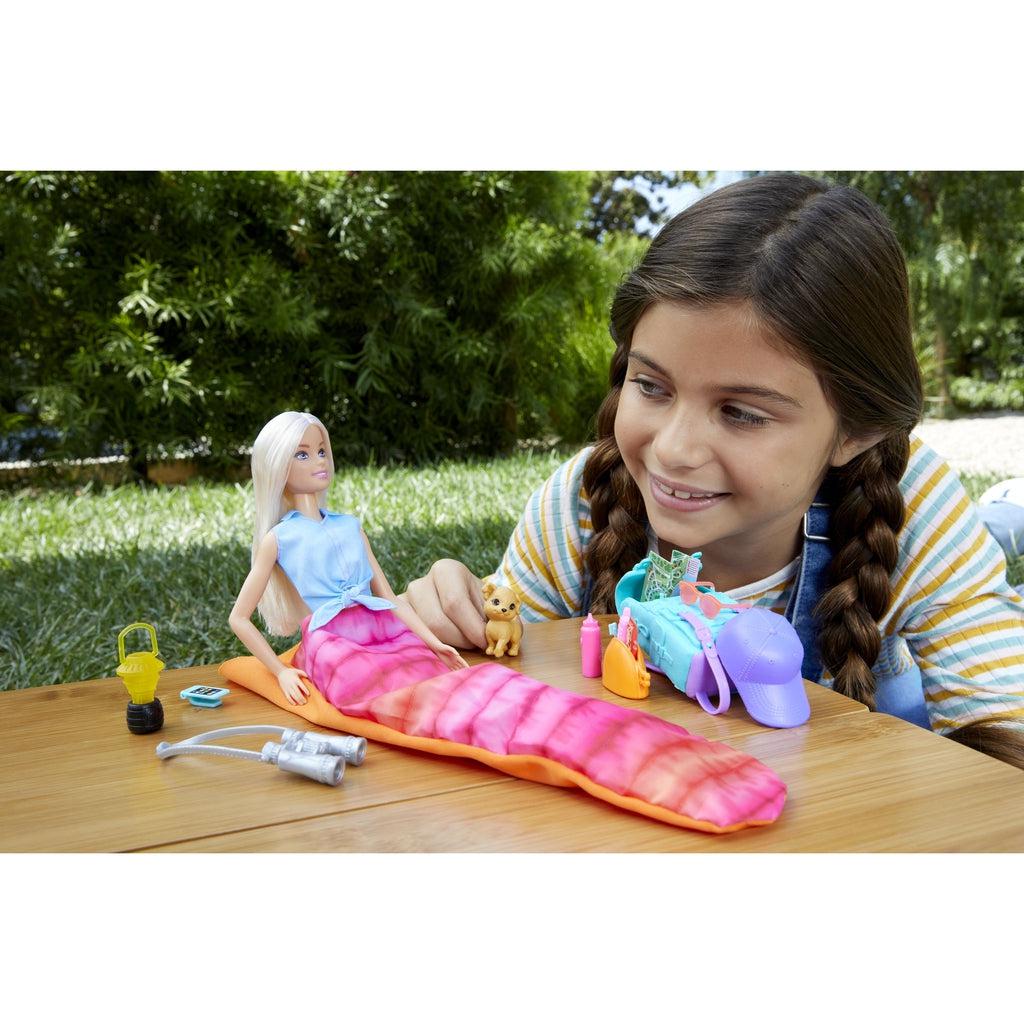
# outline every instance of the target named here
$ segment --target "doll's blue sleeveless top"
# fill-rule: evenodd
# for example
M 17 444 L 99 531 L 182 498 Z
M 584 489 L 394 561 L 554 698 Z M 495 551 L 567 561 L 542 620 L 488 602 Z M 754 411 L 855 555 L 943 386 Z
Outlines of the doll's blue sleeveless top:
M 277 541 L 278 562 L 312 612 L 308 630 L 323 626 L 342 610 L 357 603 L 371 610 L 394 609 L 393 603 L 372 594 L 370 587 L 372 571 L 361 533 L 360 521 L 354 516 L 321 510 L 321 520 L 317 522 L 292 509 L 272 529 Z

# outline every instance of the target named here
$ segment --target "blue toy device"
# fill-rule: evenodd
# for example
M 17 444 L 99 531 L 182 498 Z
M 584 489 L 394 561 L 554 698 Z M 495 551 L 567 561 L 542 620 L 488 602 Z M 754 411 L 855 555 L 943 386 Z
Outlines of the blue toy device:
M 735 603 L 708 583 L 683 579 L 676 593 L 646 601 L 640 600 L 651 559 L 641 561 L 619 581 L 615 593 L 616 607 L 621 616 L 627 609 L 637 625 L 638 641 L 650 668 L 667 676 L 674 686 L 696 701 L 712 715 L 729 709 L 732 690 L 737 690 L 749 715 L 762 724 L 777 727 L 791 727 L 804 723 L 811 714 L 801 675 L 803 649 L 793 627 L 784 617 L 768 610 Z M 717 706 L 710 698 L 717 694 Z
M 180 692 L 180 697 L 187 700 L 194 706 L 204 708 L 213 708 L 221 706 L 222 699 L 230 693 L 229 689 L 220 687 L 201 685 L 195 685 Z

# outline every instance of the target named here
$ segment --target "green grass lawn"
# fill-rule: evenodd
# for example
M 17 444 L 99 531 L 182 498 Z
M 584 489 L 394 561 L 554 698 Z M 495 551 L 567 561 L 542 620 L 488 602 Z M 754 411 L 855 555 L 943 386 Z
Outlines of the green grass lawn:
M 117 665 L 117 634 L 133 621 L 148 621 L 156 627 L 161 658 L 169 669 L 214 662 L 246 652 L 228 626 L 227 616 L 249 567 L 252 528 L 248 486 L 197 481 L 181 487 L 68 489 L 0 494 L 0 690 L 112 675 Z M 523 452 L 509 458 L 440 464 L 429 468 L 363 467 L 339 470 L 328 493 L 328 507 L 359 516 L 391 585 L 399 592 L 441 557 L 457 557 L 481 576 L 494 570 L 530 492 L 567 457 L 566 451 Z M 129 637 L 129 649 L 141 648 L 144 636 Z M 288 642 L 274 639 L 276 649 L 284 649 Z
M 117 663 L 116 635 L 127 624 L 141 619 L 156 626 L 161 656 L 169 668 L 216 662 L 245 652 L 227 625 L 227 616 L 248 569 L 251 538 L 247 486 L 198 482 L 175 488 L 123 487 L 0 494 L 0 690 L 112 675 Z M 457 557 L 481 576 L 493 570 L 530 492 L 566 457 L 566 451 L 524 452 L 509 458 L 443 464 L 427 468 L 381 467 L 340 470 L 332 484 L 328 507 L 360 516 L 383 570 L 398 593 L 440 557 Z M 973 498 L 997 480 L 978 475 L 964 481 Z M 1011 581 L 1024 582 L 1024 559 L 1011 566 Z

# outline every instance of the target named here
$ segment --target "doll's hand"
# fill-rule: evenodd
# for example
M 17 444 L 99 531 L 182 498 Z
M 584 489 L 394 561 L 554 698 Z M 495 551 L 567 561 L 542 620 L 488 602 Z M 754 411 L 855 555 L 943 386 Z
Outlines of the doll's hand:
M 299 670 L 285 667 L 281 670 L 277 677 L 280 688 L 291 704 L 304 705 L 309 693 L 309 681 L 307 676 Z
M 467 668 L 468 664 L 458 650 L 439 641 L 430 645 L 431 650 L 453 670 Z

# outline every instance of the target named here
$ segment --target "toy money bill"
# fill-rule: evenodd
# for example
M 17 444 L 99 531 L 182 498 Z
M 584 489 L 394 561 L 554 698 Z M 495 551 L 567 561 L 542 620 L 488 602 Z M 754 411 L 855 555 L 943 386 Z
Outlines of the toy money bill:
M 696 552 L 692 556 L 673 549 L 670 561 L 653 552 L 649 555 L 650 561 L 641 592 L 641 601 L 653 600 L 669 596 L 677 590 L 680 582 L 684 580 L 695 582 L 698 578 L 701 566 L 701 552 Z

